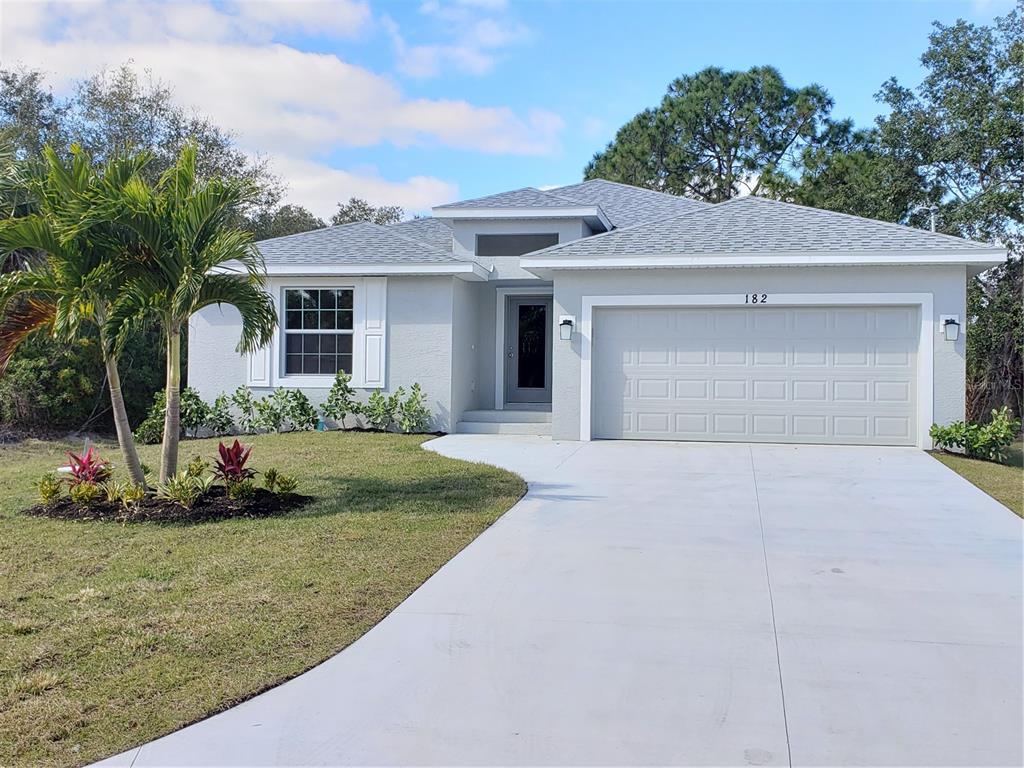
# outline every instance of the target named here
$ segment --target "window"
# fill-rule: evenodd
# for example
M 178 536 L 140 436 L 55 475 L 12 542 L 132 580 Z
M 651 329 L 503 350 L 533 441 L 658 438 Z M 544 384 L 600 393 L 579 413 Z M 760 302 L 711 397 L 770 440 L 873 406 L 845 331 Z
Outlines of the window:
M 477 234 L 476 239 L 476 255 L 490 257 L 518 256 L 547 247 L 558 244 L 559 238 L 558 233 L 547 233 L 543 234 Z
M 353 367 L 353 288 L 331 289 L 285 289 L 285 375 L 334 375 L 340 370 L 352 375 Z

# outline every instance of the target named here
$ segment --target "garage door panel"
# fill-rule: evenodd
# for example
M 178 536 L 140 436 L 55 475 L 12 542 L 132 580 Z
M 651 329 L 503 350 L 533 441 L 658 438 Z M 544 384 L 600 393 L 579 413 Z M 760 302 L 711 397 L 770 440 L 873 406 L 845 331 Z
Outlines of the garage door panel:
M 600 310 L 595 314 L 593 358 L 593 430 L 594 437 L 656 439 L 745 440 L 887 444 L 915 443 L 917 310 L 910 308 L 780 308 L 764 309 L 630 309 Z

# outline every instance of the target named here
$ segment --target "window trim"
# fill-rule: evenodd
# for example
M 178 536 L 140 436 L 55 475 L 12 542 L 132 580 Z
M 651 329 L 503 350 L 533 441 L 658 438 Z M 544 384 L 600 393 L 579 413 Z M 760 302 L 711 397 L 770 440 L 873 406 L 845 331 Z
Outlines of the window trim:
M 280 331 L 282 340 L 279 356 L 279 378 L 283 381 L 289 381 L 299 378 L 316 378 L 334 380 L 336 373 L 324 374 L 287 373 L 287 338 L 289 334 L 298 335 L 347 335 L 352 337 L 351 366 L 351 376 L 355 376 L 356 368 L 356 291 L 355 286 L 317 286 L 307 285 L 300 287 L 283 286 L 280 293 L 281 298 L 280 302 L 283 312 L 279 314 Z M 348 290 L 352 292 L 352 327 L 348 329 L 287 329 L 287 292 L 292 291 L 322 291 L 324 290 Z
M 268 279 L 265 288 L 275 305 L 279 320 L 269 348 L 265 348 L 267 360 L 267 380 L 259 383 L 250 377 L 250 386 L 274 388 L 281 387 L 309 389 L 329 389 L 334 380 L 334 375 L 318 374 L 285 374 L 284 306 L 286 290 L 318 289 L 353 289 L 353 362 L 351 386 L 360 389 L 372 389 L 385 386 L 387 378 L 387 277 L 289 276 Z M 373 378 L 368 382 L 367 355 L 372 356 Z

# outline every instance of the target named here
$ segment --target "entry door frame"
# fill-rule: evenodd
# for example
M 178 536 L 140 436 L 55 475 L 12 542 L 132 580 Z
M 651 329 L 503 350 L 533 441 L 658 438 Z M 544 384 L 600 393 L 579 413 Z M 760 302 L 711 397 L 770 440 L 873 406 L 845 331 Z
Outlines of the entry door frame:
M 934 298 L 932 293 L 821 293 L 793 294 L 771 293 L 765 307 L 832 306 L 884 306 L 888 305 L 915 306 L 919 309 L 920 329 L 917 354 L 917 448 L 928 449 L 933 446 L 928 430 L 933 422 L 934 402 L 933 378 L 934 374 L 933 359 L 937 323 L 933 311 Z M 592 441 L 592 385 L 593 313 L 595 308 L 630 307 L 677 307 L 696 306 L 730 308 L 750 308 L 749 295 L 741 294 L 635 295 L 602 296 L 586 295 L 581 297 L 581 318 L 579 332 L 581 339 L 580 366 L 580 441 Z
M 509 296 L 516 296 L 553 298 L 553 286 L 542 286 L 504 287 L 496 288 L 495 347 L 495 384 L 494 401 L 496 410 L 502 410 L 506 408 L 505 397 L 505 349 L 506 318 Z M 548 322 L 553 324 L 553 308 L 552 315 Z

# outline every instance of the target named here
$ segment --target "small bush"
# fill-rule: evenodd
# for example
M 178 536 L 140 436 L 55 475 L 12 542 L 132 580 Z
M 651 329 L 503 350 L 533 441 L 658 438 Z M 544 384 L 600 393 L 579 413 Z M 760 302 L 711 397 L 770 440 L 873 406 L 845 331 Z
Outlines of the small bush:
M 283 390 L 278 390 L 270 396 L 254 401 L 255 416 L 251 425 L 255 431 L 280 432 L 285 422 L 285 410 L 288 404 L 283 397 L 277 394 Z
M 162 442 L 166 405 L 165 392 L 161 390 L 155 393 L 153 402 L 145 419 L 138 425 L 133 433 L 134 440 L 141 444 L 156 444 Z
M 187 475 L 194 478 L 198 478 L 201 477 L 207 473 L 210 467 L 210 463 L 198 455 L 195 455 L 190 461 L 185 470 Z
M 298 481 L 293 476 L 287 475 L 278 475 L 276 482 L 277 493 L 284 495 L 294 493 L 298 486 Z
M 1004 406 L 1001 410 L 991 412 L 991 419 L 987 424 L 959 421 L 943 426 L 934 423 L 930 430 L 930 435 L 937 447 L 945 450 L 960 449 L 968 456 L 1003 463 L 1006 459 L 1005 449 L 1015 440 L 1021 429 L 1021 421 L 1013 418 L 1008 408 Z
M 70 472 L 69 482 L 73 485 L 84 483 L 98 484 L 107 480 L 111 475 L 112 470 L 109 462 L 100 458 L 94 450 L 94 446 L 90 445 L 84 454 L 80 455 L 68 452 Z
M 431 418 L 431 412 L 425 403 L 425 397 L 418 383 L 413 383 L 408 398 L 401 403 L 398 410 L 397 421 L 399 429 L 405 433 L 424 432 L 428 429 Z
M 203 491 L 196 478 L 190 476 L 184 471 L 180 471 L 157 488 L 156 497 L 176 503 L 186 509 L 191 509 L 201 496 Z
M 144 499 L 146 495 L 145 490 L 142 485 L 131 482 L 127 482 L 122 486 L 119 500 L 125 509 L 131 509 Z
M 73 502 L 81 504 L 87 504 L 95 502 L 101 499 L 104 495 L 104 491 L 100 486 L 93 482 L 80 482 L 70 486 L 69 495 Z
M 263 479 L 265 488 L 272 493 L 275 492 L 275 488 L 279 479 L 280 475 L 277 469 L 273 467 L 270 467 L 263 472 Z
M 247 501 L 253 498 L 256 492 L 256 488 L 252 480 L 247 479 L 238 482 L 230 483 L 227 487 L 227 493 L 229 498 L 235 501 Z
M 221 480 L 228 486 L 252 478 L 255 474 L 254 470 L 245 466 L 253 448 L 244 446 L 236 439 L 230 447 L 221 442 L 218 446 L 219 459 L 215 461 L 215 477 Z
M 60 497 L 62 489 L 62 483 L 55 473 L 47 473 L 42 475 L 38 482 L 39 495 L 43 504 L 48 504 L 54 502 Z
M 395 415 L 405 394 L 403 388 L 399 387 L 392 395 L 388 396 L 378 389 L 372 392 L 362 412 L 372 428 L 387 431 L 395 421 Z
M 213 436 L 221 436 L 230 433 L 234 424 L 234 420 L 232 416 L 230 407 L 231 403 L 228 397 L 225 393 L 220 393 L 215 399 L 209 410 L 206 420 L 205 426 L 211 432 Z
M 198 436 L 199 430 L 206 424 L 210 411 L 210 406 L 203 401 L 196 390 L 187 386 L 180 394 L 180 424 L 185 434 L 194 438 Z
M 321 412 L 323 416 L 337 422 L 340 428 L 345 429 L 345 418 L 349 415 L 358 415 L 362 412 L 361 406 L 355 398 L 355 390 L 350 386 L 351 376 L 343 371 L 339 371 L 325 401 L 321 406 Z
M 301 431 L 313 430 L 317 427 L 319 416 L 307 397 L 301 390 L 295 389 L 276 390 L 275 395 L 279 395 L 284 403 L 283 410 L 286 422 L 290 424 L 292 430 Z
M 246 386 L 241 386 L 231 395 L 230 400 L 231 404 L 237 409 L 238 413 L 237 425 L 242 433 L 249 434 L 253 432 L 256 428 L 257 415 L 256 408 L 256 401 L 250 389 Z

